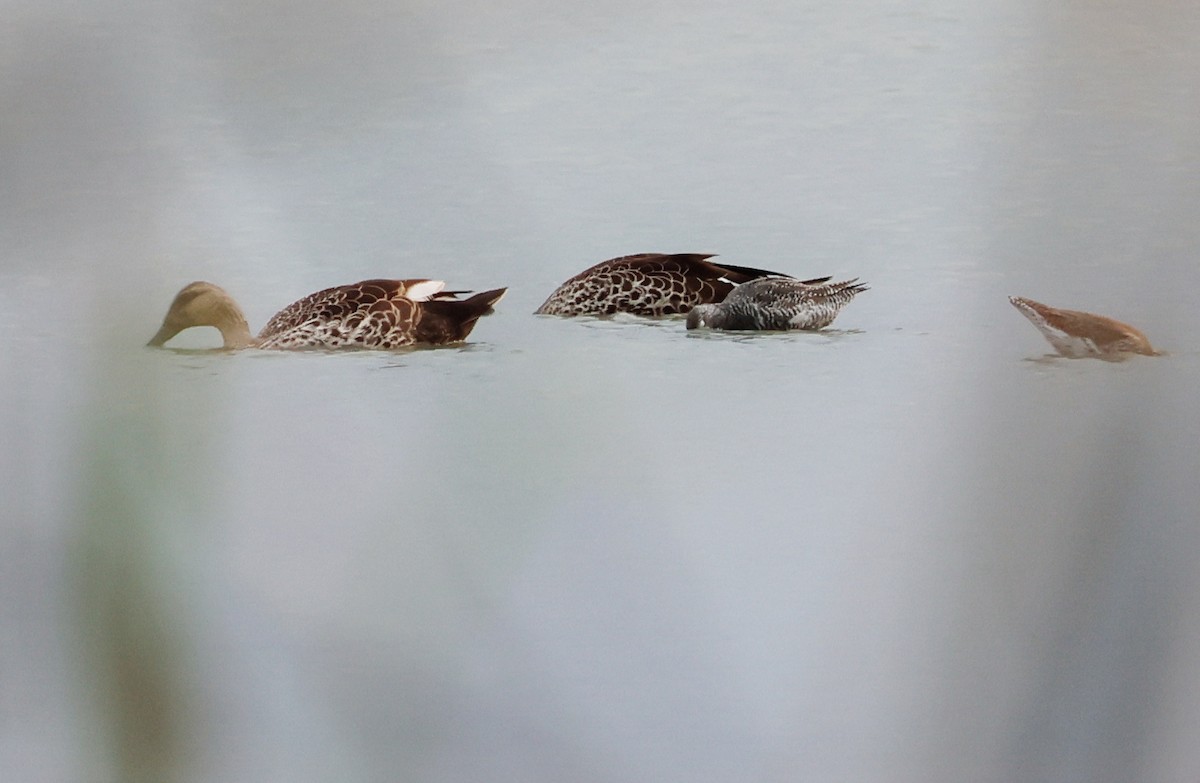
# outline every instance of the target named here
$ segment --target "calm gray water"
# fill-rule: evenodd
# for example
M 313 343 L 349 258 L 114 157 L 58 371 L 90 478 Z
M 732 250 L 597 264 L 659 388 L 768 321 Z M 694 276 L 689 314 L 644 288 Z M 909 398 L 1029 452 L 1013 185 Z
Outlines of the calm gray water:
M 11 0 L 0 23 L 0 479 L 0 779 L 28 781 L 732 781 L 1194 781 L 1200 777 L 1199 416 L 1200 6 L 1193 3 L 879 2 L 376 3 Z M 143 349 L 177 288 L 200 278 L 232 291 L 257 329 L 276 309 L 320 287 L 379 276 L 445 278 L 453 288 L 511 287 L 464 347 L 399 353 L 222 354 L 215 331 L 184 336 L 168 352 Z M 872 284 L 824 334 L 688 335 L 679 320 L 556 320 L 529 314 L 559 281 L 606 257 L 648 250 L 715 252 L 730 262 L 801 274 L 859 276 Z M 1118 363 L 1045 359 L 1049 346 L 1005 300 L 1010 293 L 1108 314 L 1141 326 L 1168 356 Z

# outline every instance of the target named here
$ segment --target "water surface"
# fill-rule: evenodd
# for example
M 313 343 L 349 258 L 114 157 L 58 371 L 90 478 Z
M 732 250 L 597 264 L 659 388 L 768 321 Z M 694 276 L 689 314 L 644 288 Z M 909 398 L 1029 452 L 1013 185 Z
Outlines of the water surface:
M 1200 355 L 1195 347 L 1200 150 L 1198 10 L 1185 3 L 1044 7 L 1017 1 L 972 6 L 878 2 L 859 7 L 787 3 L 407 4 L 62 3 L 10 3 L 0 71 L 0 246 L 3 478 L 0 777 L 14 779 L 366 780 L 1194 780 L 1197 776 L 1197 540 Z M 445 278 L 453 288 L 511 288 L 463 347 L 395 353 L 223 353 L 215 331 L 186 335 L 168 351 L 144 350 L 175 290 L 193 279 L 213 280 L 238 297 L 255 329 L 286 303 L 325 286 L 378 276 Z M 860 276 L 871 285 L 823 334 L 688 334 L 679 319 L 555 319 L 530 314 L 557 283 L 599 259 L 647 250 L 720 253 L 728 262 L 809 275 Z M 1010 293 L 1107 314 L 1139 325 L 1168 356 L 1120 363 L 1044 358 L 1049 346 L 1005 300 Z

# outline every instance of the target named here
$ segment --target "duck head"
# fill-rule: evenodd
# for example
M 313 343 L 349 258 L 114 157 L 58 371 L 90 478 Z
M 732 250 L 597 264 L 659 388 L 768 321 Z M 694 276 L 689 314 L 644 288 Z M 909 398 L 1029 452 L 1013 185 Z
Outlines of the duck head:
M 254 341 L 243 313 L 234 300 L 221 288 L 211 283 L 199 281 L 190 284 L 181 289 L 173 300 L 160 329 L 149 342 L 149 346 L 159 347 L 183 330 L 197 326 L 212 326 L 221 331 L 225 349 L 253 346 Z
M 687 315 L 686 326 L 688 330 L 700 328 L 722 329 L 725 321 L 725 312 L 716 304 L 702 304 L 694 307 Z

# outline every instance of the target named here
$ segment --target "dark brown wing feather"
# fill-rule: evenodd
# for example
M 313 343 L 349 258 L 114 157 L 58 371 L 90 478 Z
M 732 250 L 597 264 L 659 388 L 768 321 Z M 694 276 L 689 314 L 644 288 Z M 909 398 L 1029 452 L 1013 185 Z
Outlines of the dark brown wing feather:
M 725 276 L 733 282 L 738 284 L 763 277 L 782 277 L 791 278 L 792 276 L 776 272 L 749 267 L 730 265 L 719 263 L 711 263 L 710 265 L 722 270 Z M 826 277 L 813 281 L 804 281 L 809 283 L 828 281 L 830 277 Z
M 503 297 L 507 289 L 501 288 L 480 293 L 463 300 L 442 299 L 438 298 L 419 303 L 419 314 L 414 327 L 416 342 L 435 344 L 457 342 L 467 338 L 479 318 L 492 312 L 492 306 Z

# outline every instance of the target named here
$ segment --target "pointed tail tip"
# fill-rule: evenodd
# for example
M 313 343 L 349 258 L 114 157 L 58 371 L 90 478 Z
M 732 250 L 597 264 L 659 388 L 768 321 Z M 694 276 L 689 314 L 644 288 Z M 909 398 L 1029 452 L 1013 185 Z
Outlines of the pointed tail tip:
M 1054 308 L 1031 299 L 1020 296 L 1009 296 L 1009 302 L 1020 312 L 1028 317 L 1033 313 L 1040 317 L 1046 318 L 1057 312 Z
M 483 315 L 491 314 L 493 311 L 493 306 L 501 300 L 505 295 L 508 287 L 504 287 L 481 292 L 472 296 L 463 302 L 469 302 L 477 306 Z

